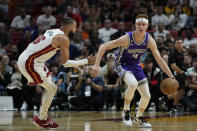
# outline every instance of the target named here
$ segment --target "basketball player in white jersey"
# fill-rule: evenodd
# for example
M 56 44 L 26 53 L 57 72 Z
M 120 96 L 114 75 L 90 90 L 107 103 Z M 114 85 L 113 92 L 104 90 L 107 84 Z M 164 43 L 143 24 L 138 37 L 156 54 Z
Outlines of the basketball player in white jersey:
M 40 126 L 44 128 L 51 128 L 53 129 L 58 127 L 58 124 L 52 121 L 47 115 L 48 109 L 50 106 L 57 89 L 57 87 L 52 80 L 49 71 L 45 65 L 45 62 L 51 58 L 56 52 L 56 51 L 60 50 L 61 59 L 61 63 L 65 67 L 71 67 L 83 65 L 88 64 L 93 64 L 95 61 L 95 57 L 91 56 L 87 57 L 87 59 L 80 60 L 76 61 L 72 60 L 69 60 L 69 47 L 70 43 L 68 38 L 70 33 L 75 33 L 76 31 L 76 23 L 73 19 L 69 18 L 64 18 L 62 22 L 62 25 L 60 29 L 54 29 L 48 30 L 44 33 L 45 34 L 40 36 L 35 40 L 31 43 L 29 45 L 19 57 L 18 60 L 18 65 L 19 69 L 24 76 L 28 79 L 29 84 L 37 84 L 41 86 L 45 89 L 42 95 L 41 101 L 41 105 L 39 113 L 39 115 L 34 116 L 33 121 L 34 124 Z

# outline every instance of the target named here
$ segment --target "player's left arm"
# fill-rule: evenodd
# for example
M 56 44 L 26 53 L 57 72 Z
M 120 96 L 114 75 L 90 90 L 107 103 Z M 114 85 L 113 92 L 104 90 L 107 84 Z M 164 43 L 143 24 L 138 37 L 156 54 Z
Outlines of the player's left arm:
M 79 60 L 68 60 L 67 62 L 62 65 L 65 67 L 76 67 L 88 64 L 94 64 L 96 59 L 96 57 L 91 55 L 89 56 L 85 59 Z
M 155 40 L 152 38 L 153 37 L 149 35 L 148 48 L 150 48 L 150 50 L 151 50 L 153 55 L 161 69 L 169 76 L 167 77 L 173 78 L 174 78 L 174 77 L 165 61 L 163 60 L 157 48 L 157 46 Z

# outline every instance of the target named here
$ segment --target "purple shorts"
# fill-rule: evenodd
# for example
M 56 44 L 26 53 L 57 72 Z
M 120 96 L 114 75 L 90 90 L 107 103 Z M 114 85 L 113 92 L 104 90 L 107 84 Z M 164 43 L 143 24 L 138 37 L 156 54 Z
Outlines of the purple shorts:
M 144 73 L 142 68 L 139 63 L 137 63 L 132 65 L 120 64 L 115 64 L 114 67 L 115 72 L 122 78 L 124 75 L 126 71 L 131 72 L 135 77 L 138 82 L 142 80 L 147 78 Z

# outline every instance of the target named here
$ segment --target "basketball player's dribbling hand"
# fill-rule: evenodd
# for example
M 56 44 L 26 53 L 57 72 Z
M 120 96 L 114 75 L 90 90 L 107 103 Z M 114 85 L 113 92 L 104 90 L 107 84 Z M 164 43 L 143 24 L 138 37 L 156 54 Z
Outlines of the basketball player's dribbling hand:
M 168 95 L 168 99 L 172 99 L 176 96 L 177 92 L 177 91 L 173 94 L 172 95 Z M 177 90 L 179 88 L 179 82 L 174 78 L 176 77 L 172 77 L 170 78 L 174 79 L 177 85 Z
M 91 55 L 87 57 L 88 63 L 89 64 L 94 64 L 96 59 L 96 56 Z
M 97 77 L 98 75 L 99 70 L 99 66 L 95 64 L 94 64 L 90 72 L 90 75 L 93 77 Z

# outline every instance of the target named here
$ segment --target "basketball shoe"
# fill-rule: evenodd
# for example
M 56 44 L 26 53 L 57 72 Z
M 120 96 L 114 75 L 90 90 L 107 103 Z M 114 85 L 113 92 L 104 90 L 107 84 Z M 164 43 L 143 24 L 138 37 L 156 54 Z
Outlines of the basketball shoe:
M 122 113 L 122 117 L 123 123 L 127 126 L 132 126 L 132 123 L 130 115 L 130 111 L 129 110 L 125 110 L 125 112 L 123 109 Z
M 150 128 L 153 126 L 145 120 L 143 116 L 141 117 L 135 117 L 133 121 L 135 122 L 133 123 L 135 123 L 141 127 L 146 128 Z
M 53 122 L 48 116 L 46 120 L 40 120 L 38 116 L 36 116 L 38 115 L 34 116 L 33 120 L 33 124 L 41 126 L 43 128 L 52 129 L 56 129 L 58 126 L 58 124 L 54 122 Z

